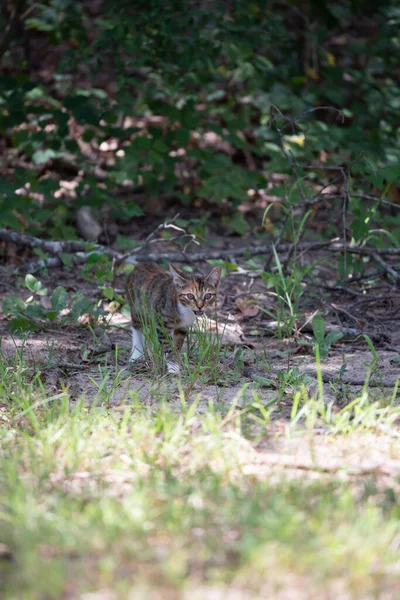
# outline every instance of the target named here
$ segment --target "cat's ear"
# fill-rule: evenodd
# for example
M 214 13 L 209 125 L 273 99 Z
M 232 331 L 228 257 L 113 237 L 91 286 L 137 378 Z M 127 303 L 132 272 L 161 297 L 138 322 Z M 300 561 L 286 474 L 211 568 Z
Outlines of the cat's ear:
M 218 287 L 220 283 L 221 276 L 222 270 L 222 266 L 217 266 L 219 267 L 216 267 L 209 273 L 205 279 L 208 282 L 215 287 Z
M 171 265 L 170 263 L 168 272 L 171 276 L 175 285 L 181 287 L 187 283 L 187 280 L 184 273 L 179 268 L 172 264 Z

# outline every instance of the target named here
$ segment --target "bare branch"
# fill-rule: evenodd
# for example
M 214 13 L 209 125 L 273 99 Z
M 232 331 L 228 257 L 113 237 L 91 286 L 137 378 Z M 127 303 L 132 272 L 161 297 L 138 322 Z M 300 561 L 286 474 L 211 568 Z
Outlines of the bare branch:
M 400 211 L 400 205 L 393 202 L 389 200 L 370 195 L 364 194 L 358 194 L 350 193 L 351 198 L 357 198 L 371 201 L 388 206 L 390 206 Z M 339 199 L 343 197 L 343 194 L 323 194 L 321 199 Z
M 163 260 L 182 262 L 196 262 L 217 259 L 231 259 L 247 255 L 266 255 L 272 253 L 272 244 L 262 243 L 234 248 L 207 250 L 186 254 L 185 249 L 179 249 L 178 251 L 154 252 L 149 251 L 149 246 L 153 245 L 153 232 L 142 245 L 127 253 L 122 253 L 114 249 L 103 246 L 76 241 L 48 241 L 14 231 L 0 228 L 0 240 L 15 244 L 20 247 L 33 249 L 38 248 L 52 255 L 51 258 L 34 262 L 23 266 L 23 270 L 29 270 L 33 272 L 45 267 L 53 267 L 62 263 L 60 255 L 64 253 L 69 254 L 73 264 L 83 264 L 91 254 L 107 254 L 118 264 L 134 264 L 145 261 L 152 261 L 156 262 Z M 323 250 L 331 252 L 342 252 L 346 249 L 344 245 L 340 240 L 336 239 L 325 242 L 303 242 L 297 246 L 300 251 L 310 251 Z M 354 247 L 348 246 L 346 250 L 350 253 L 369 256 L 400 256 L 400 248 L 382 248 Z M 174 224 L 173 229 L 178 230 L 178 236 L 171 241 L 185 238 L 189 235 Z M 279 247 L 281 252 L 292 252 L 293 244 L 283 244 Z M 160 229 L 169 229 L 172 223 L 160 225 Z M 154 240 L 154 243 L 168 241 L 162 239 Z
M 27 235 L 16 231 L 0 228 L 0 241 L 12 243 L 20 247 L 32 249 L 40 249 L 45 252 L 56 255 L 63 252 L 69 253 L 82 252 L 86 252 L 90 248 L 96 246 L 96 245 L 87 242 L 73 241 L 51 241 L 43 240 L 39 238 Z
M 120 264 L 127 261 L 127 259 L 144 251 L 152 244 L 165 242 L 172 243 L 179 247 L 181 253 L 184 259 L 186 258 L 186 248 L 192 243 L 199 245 L 195 235 L 187 233 L 186 230 L 176 225 L 175 222 L 179 216 L 178 212 L 170 222 L 161 224 L 151 233 L 149 235 L 141 246 L 135 248 L 117 258 L 115 263 Z M 176 231 L 177 235 L 167 239 L 156 237 L 159 232 L 168 229 Z M 176 242 L 185 238 L 189 238 L 182 250 Z
M 374 259 L 384 268 L 387 273 L 391 275 L 391 276 L 396 282 L 400 282 L 400 277 L 398 273 L 385 261 L 375 252 L 370 253 Z

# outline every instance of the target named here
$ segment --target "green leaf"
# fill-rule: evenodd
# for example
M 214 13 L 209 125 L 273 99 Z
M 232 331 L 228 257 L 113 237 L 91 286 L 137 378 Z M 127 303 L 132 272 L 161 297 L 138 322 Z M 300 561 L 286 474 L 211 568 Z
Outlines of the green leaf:
M 114 296 L 114 292 L 113 288 L 109 287 L 107 287 L 103 289 L 103 295 L 110 300 L 113 300 Z
M 38 165 L 47 163 L 50 159 L 55 157 L 59 154 L 53 150 L 51 149 L 48 149 L 44 150 L 37 150 L 32 156 L 32 161 L 36 164 Z
M 65 253 L 61 253 L 60 256 L 61 260 L 65 266 L 71 267 L 73 266 L 73 262 L 71 257 L 69 254 Z
M 87 265 L 91 265 L 96 264 L 101 260 L 102 256 L 101 254 L 97 253 L 93 253 L 89 255 L 87 261 Z
M 42 307 L 38 301 L 31 302 L 33 303 L 28 304 L 25 313 L 26 317 L 27 317 L 32 320 L 40 320 L 44 318 L 46 312 Z
M 92 305 L 89 299 L 82 296 L 78 296 L 74 302 L 71 308 L 71 316 L 73 320 L 75 320 L 84 314 L 92 312 Z
M 46 316 L 50 321 L 54 321 L 57 317 L 57 312 L 53 310 L 48 310 L 50 311 L 46 311 Z
M 326 358 L 329 354 L 329 346 L 324 342 L 320 344 L 319 343 L 320 357 L 322 358 Z
M 190 133 L 189 129 L 185 128 L 179 128 L 174 132 L 173 136 L 177 143 L 182 147 L 186 147 L 189 142 L 190 138 Z
M 156 151 L 160 153 L 164 153 L 168 152 L 168 147 L 163 140 L 159 139 L 154 142 L 153 147 Z
M 123 209 L 124 216 L 128 217 L 128 218 L 141 216 L 145 214 L 144 213 L 141 207 L 135 202 L 131 202 Z
M 57 313 L 58 313 L 63 309 L 65 308 L 67 296 L 67 293 L 64 287 L 60 286 L 58 286 L 54 291 L 51 297 L 51 303 L 53 310 Z
M 31 274 L 27 274 L 25 278 L 25 285 L 28 289 L 29 290 L 34 293 L 37 291 L 37 285 L 40 283 L 35 276 Z
M 325 338 L 324 343 L 328 346 L 330 346 L 338 341 L 343 337 L 343 333 L 339 331 L 330 331 Z
M 276 387 L 276 383 L 274 380 L 255 374 L 251 374 L 251 380 L 252 378 L 255 382 L 264 387 Z
M 9 329 L 11 333 L 23 333 L 31 331 L 35 331 L 39 329 L 39 326 L 34 323 L 25 317 L 21 316 L 12 319 L 9 323 Z
M 18 296 L 9 296 L 3 301 L 2 308 L 4 314 L 16 314 L 20 312 L 24 312 L 26 309 L 26 303 Z
M 247 231 L 248 227 L 247 221 L 246 221 L 241 213 L 237 212 L 233 217 L 223 217 L 223 223 L 227 226 L 234 230 L 234 231 L 240 235 L 244 235 Z
M 372 341 L 368 334 L 362 334 L 362 337 L 364 337 L 373 356 L 375 362 L 377 363 L 379 362 L 379 358 L 377 354 L 376 350 Z
M 130 308 L 128 303 L 127 303 L 123 305 L 121 309 L 121 314 L 125 316 L 130 318 L 131 316 Z
M 322 316 L 318 315 L 317 315 L 313 318 L 312 322 L 312 326 L 314 335 L 316 341 L 320 344 L 324 341 L 325 335 L 325 321 Z

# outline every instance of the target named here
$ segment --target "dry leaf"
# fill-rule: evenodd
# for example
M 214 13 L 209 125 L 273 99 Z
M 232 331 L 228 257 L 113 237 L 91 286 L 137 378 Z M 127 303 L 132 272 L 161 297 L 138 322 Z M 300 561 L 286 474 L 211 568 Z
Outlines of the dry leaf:
M 242 329 L 238 323 L 233 324 L 225 323 L 218 322 L 218 324 L 212 319 L 204 317 L 203 318 L 206 324 L 207 330 L 213 333 L 218 333 L 222 338 L 222 345 L 229 345 L 231 344 L 236 345 L 242 345 L 245 343 L 243 339 L 244 338 L 244 334 Z
M 40 299 L 40 305 L 46 310 L 50 310 L 52 309 L 52 305 L 49 297 L 47 296 L 41 296 Z
M 254 300 L 250 299 L 242 298 L 238 298 L 235 303 L 237 308 L 239 309 L 243 316 L 248 318 L 252 318 L 256 317 L 259 312 L 259 308 L 254 304 Z
M 336 60 L 335 56 L 331 53 L 327 52 L 326 55 L 327 61 L 330 66 L 335 66 L 336 64 Z
M 116 301 L 111 301 L 113 302 L 110 302 L 107 309 L 109 313 L 114 313 L 119 309 L 120 305 L 121 304 Z

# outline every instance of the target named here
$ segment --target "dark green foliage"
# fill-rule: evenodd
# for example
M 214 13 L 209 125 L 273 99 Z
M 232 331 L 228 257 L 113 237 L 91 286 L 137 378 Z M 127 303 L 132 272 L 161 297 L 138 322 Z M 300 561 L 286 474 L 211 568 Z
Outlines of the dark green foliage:
M 247 231 L 248 223 L 235 209 L 248 199 L 248 189 L 266 188 L 269 173 L 279 172 L 301 181 L 308 199 L 315 193 L 315 183 L 327 182 L 324 167 L 344 165 L 350 181 L 350 228 L 356 242 L 368 235 L 368 229 L 382 217 L 375 205 L 351 196 L 366 192 L 386 199 L 400 177 L 398 136 L 399 84 L 396 68 L 399 60 L 398 31 L 400 16 L 396 1 L 385 0 L 376 6 L 354 1 L 335 3 L 313 1 L 293 2 L 235 1 L 174 2 L 117 0 L 94 4 L 63 0 L 13 2 L 7 0 L 1 16 L 3 30 L 13 21 L 14 7 L 23 15 L 7 40 L 0 41 L 0 60 L 4 75 L 0 81 L 0 132 L 6 139 L 12 167 L 0 181 L 0 221 L 4 226 L 27 229 L 36 234 L 71 238 L 77 235 L 73 224 L 77 207 L 85 203 L 99 210 L 106 205 L 118 219 L 132 219 L 147 209 L 134 201 L 134 193 L 169 194 L 187 206 L 199 199 L 217 206 L 227 202 L 232 214 L 224 217 L 224 224 L 239 235 Z M 56 194 L 60 180 L 75 177 L 80 173 L 74 193 L 61 200 Z M 399 236 L 398 211 L 379 224 Z M 298 187 L 289 194 L 289 203 L 295 204 L 302 200 Z M 205 133 L 214 135 L 212 144 L 199 143 Z M 131 192 L 122 197 L 119 192 L 129 179 Z M 102 142 L 114 149 L 103 155 Z M 275 107 L 292 120 L 285 120 L 271 107 Z M 276 195 L 287 196 L 286 185 Z M 101 180 L 94 169 L 102 167 Z M 325 105 L 344 111 L 324 110 Z M 245 159 L 250 155 L 255 168 Z
M 38 330 L 50 321 L 58 320 L 61 324 L 74 323 L 81 317 L 90 315 L 94 321 L 100 320 L 104 313 L 100 305 L 94 303 L 80 293 L 68 295 L 64 287 L 60 286 L 56 287 L 49 299 L 50 307 L 40 302 L 41 297 L 47 296 L 48 291 L 36 277 L 31 274 L 27 274 L 24 281 L 24 287 L 32 293 L 25 301 L 19 296 L 9 296 L 1 303 L 4 314 L 12 317 L 9 323 L 9 328 L 11 332 L 20 334 Z M 106 288 L 103 295 L 110 296 L 110 289 L 114 296 L 113 288 Z

